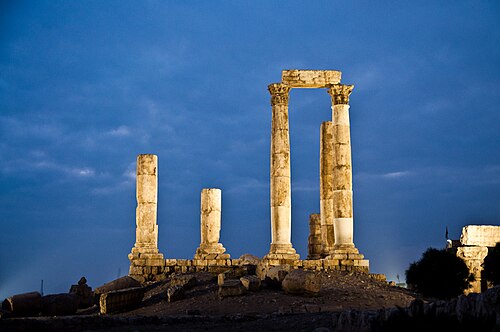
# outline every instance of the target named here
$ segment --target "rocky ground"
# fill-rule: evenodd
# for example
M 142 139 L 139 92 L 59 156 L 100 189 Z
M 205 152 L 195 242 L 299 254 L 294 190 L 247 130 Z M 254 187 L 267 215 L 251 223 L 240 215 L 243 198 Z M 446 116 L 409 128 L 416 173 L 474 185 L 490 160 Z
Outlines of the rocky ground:
M 149 285 L 141 306 L 134 310 L 124 313 L 100 316 L 96 307 L 80 311 L 78 317 L 15 319 L 0 321 L 0 330 L 21 330 L 25 327 L 34 328 L 38 330 L 54 330 L 61 329 L 123 331 L 151 331 L 168 329 L 170 331 L 230 331 L 267 330 L 272 331 L 291 330 L 312 331 L 318 328 L 332 328 L 332 312 L 339 312 L 351 309 L 370 310 L 399 307 L 407 307 L 416 295 L 405 289 L 388 285 L 384 282 L 377 281 L 364 274 L 341 272 L 322 272 L 322 288 L 319 296 L 295 295 L 285 294 L 282 290 L 263 286 L 260 291 L 246 293 L 245 295 L 220 299 L 217 294 L 217 280 L 206 275 L 200 275 L 198 285 L 185 291 L 185 298 L 171 303 L 167 302 L 165 294 L 170 281 L 161 282 Z

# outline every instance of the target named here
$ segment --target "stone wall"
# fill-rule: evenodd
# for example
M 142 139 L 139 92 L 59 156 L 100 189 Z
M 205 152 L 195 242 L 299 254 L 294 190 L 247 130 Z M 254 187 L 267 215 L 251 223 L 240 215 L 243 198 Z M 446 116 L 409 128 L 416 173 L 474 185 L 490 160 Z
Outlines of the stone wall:
M 140 282 L 151 281 L 159 281 L 165 279 L 168 274 L 175 273 L 185 273 L 202 272 L 221 273 L 233 267 L 246 266 L 241 259 L 215 259 L 211 260 L 193 259 L 165 259 L 165 264 L 162 266 L 135 266 L 136 269 L 129 275 Z M 333 259 L 299 260 L 275 259 L 277 260 L 262 260 L 259 264 L 268 266 L 289 265 L 294 268 L 300 269 L 320 271 L 324 270 L 353 271 L 365 273 L 369 273 L 369 260 L 361 259 L 345 259 L 347 260 Z

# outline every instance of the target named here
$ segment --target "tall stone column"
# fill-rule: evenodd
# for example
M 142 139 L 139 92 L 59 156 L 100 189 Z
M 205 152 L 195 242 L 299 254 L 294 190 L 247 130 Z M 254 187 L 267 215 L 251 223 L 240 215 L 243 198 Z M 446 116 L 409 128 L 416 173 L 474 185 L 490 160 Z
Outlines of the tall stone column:
M 201 190 L 200 226 L 201 224 L 201 241 L 194 257 L 196 259 L 229 259 L 230 255 L 225 253 L 226 250 L 220 242 L 219 244 L 221 225 L 221 190 L 216 188 L 206 188 Z
M 353 217 L 352 186 L 351 150 L 350 135 L 349 110 L 349 97 L 353 89 L 353 85 L 334 84 L 327 91 L 331 95 L 332 105 L 333 145 L 333 212 L 335 235 L 335 249 L 345 249 L 354 248 L 353 237 Z
M 311 214 L 309 218 L 309 224 L 310 234 L 308 238 L 308 255 L 307 260 L 316 260 L 322 258 L 322 250 L 323 246 L 322 237 L 322 228 L 320 214 Z
M 272 115 L 271 145 L 270 182 L 271 220 L 271 227 L 272 241 L 269 254 L 264 259 L 298 259 L 299 257 L 291 243 L 291 191 L 290 168 L 290 150 L 289 133 L 288 104 L 290 87 L 281 83 L 277 83 L 268 85 L 268 89 L 271 95 Z
M 334 227 L 333 204 L 333 125 L 331 121 L 321 123 L 320 134 L 320 207 L 322 250 L 322 258 L 332 253 L 335 242 Z
M 131 263 L 129 274 L 134 277 L 142 281 L 150 279 L 154 279 L 153 275 L 164 272 L 159 268 L 154 269 L 156 273 L 153 273 L 151 268 L 144 269 L 144 267 L 163 267 L 165 264 L 163 254 L 159 253 L 157 245 L 158 239 L 157 210 L 157 182 L 158 160 L 156 155 L 150 154 L 141 154 L 137 158 L 136 195 L 137 202 L 136 215 L 136 241 L 134 246 L 128 256 Z

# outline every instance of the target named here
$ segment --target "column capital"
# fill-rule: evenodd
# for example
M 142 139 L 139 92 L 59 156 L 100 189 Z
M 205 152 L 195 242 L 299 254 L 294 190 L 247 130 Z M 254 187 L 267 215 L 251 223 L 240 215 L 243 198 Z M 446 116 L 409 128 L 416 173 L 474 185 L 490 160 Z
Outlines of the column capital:
M 349 97 L 355 85 L 334 84 L 328 88 L 328 93 L 330 94 L 332 102 L 332 105 L 342 104 L 346 105 L 349 104 Z
M 291 90 L 290 86 L 287 85 L 282 83 L 275 83 L 268 85 L 268 91 L 270 92 L 271 96 L 271 104 L 272 106 L 277 105 L 284 104 L 288 105 L 289 97 L 289 91 Z

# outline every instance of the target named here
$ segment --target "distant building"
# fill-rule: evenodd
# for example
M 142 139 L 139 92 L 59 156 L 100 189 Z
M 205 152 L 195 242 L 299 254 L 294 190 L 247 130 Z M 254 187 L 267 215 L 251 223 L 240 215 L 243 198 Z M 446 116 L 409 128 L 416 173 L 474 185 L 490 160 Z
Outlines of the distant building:
M 464 260 L 469 270 L 474 276 L 475 280 L 471 284 L 472 287 L 465 291 L 465 293 L 479 293 L 486 290 L 488 287 L 487 281 L 482 279 L 482 265 L 485 257 L 487 256 L 489 249 L 495 247 L 496 243 L 500 242 L 500 226 L 482 225 L 470 225 L 463 227 L 460 240 L 455 240 L 447 239 L 447 248 L 455 253 L 459 257 Z

